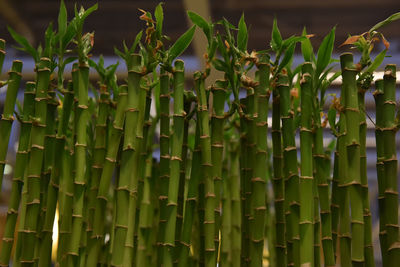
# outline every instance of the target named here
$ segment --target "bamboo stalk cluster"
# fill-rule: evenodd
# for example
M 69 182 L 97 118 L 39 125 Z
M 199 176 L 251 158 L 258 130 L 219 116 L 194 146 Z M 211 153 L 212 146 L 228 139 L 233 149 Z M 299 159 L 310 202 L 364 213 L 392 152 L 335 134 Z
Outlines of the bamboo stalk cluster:
M 340 55 L 340 70 L 335 72 L 332 56 L 335 37 L 335 27 L 327 34 L 315 55 L 308 33 L 283 39 L 274 20 L 269 51 L 247 52 L 248 32 L 243 15 L 236 27 L 224 19 L 213 24 L 191 11 L 187 14 L 195 25 L 167 49 L 162 29 L 164 17 L 161 3 L 153 14 L 144 11 L 140 19 L 146 22 L 144 33 L 140 32 L 131 46 L 114 52 L 127 64 L 127 80 L 121 82 L 115 74 L 118 63 L 105 68 L 102 56 L 97 63 L 90 59 L 94 33 L 82 33 L 84 20 L 98 7 L 75 9 L 75 17 L 68 22 L 65 4 L 61 2 L 57 31 L 50 25 L 46 31 L 44 47 L 36 49 L 10 28 L 11 35 L 36 61 L 36 80 L 26 82 L 23 104 L 14 110 L 21 79 L 22 61 L 14 61 L 7 82 L 7 93 L 0 124 L 0 174 L 2 179 L 12 123 L 16 118 L 21 125 L 9 204 L 0 253 L 0 266 L 8 266 L 12 260 L 14 266 L 50 266 L 53 260 L 60 266 L 229 266 L 262 266 L 267 261 L 272 266 L 375 266 L 366 159 L 366 126 L 365 95 L 372 87 L 374 70 L 380 66 L 388 48 L 388 41 L 376 30 L 400 16 L 393 15 L 364 34 L 350 37 L 343 45 L 352 45 L 362 53 L 361 61 L 355 64 L 351 52 Z M 398 176 L 396 152 L 396 132 L 399 128 L 399 118 L 396 114 L 396 66 L 387 64 L 383 80 L 375 81 L 376 119 L 375 124 L 378 186 L 380 244 L 383 266 L 394 266 L 400 261 L 400 243 L 398 229 Z M 190 44 L 197 26 L 203 31 L 208 40 L 205 69 L 194 73 L 192 90 L 185 85 L 185 62 L 178 58 Z M 339 75 L 343 78 L 340 97 L 334 97 L 329 109 L 325 108 L 327 89 Z M 304 63 L 293 69 L 291 64 L 297 43 L 301 46 Z M 206 88 L 205 83 L 211 71 L 221 71 L 225 77 Z M 370 55 L 373 45 L 379 38 L 387 47 L 372 60 Z M 94 86 L 89 80 L 89 68 L 96 70 L 100 78 Z M 65 65 L 73 63 L 71 80 L 64 81 Z M 324 146 L 324 132 L 327 128 L 333 134 L 329 146 Z M 3 62 L 5 42 L 0 40 L 0 66 Z M 58 238 L 52 239 L 54 224 L 58 224 Z M 300 147 L 295 146 L 297 133 L 300 137 Z

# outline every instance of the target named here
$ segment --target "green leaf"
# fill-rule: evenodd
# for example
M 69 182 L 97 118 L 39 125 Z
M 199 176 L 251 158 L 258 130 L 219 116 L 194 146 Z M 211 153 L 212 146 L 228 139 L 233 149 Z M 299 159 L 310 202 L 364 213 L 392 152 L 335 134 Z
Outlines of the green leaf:
M 287 49 L 287 47 L 288 47 L 293 43 L 295 43 L 303 41 L 304 39 L 308 39 L 304 36 L 292 36 L 282 42 L 281 49 L 283 51 Z
M 278 67 L 278 69 L 276 73 L 279 73 L 282 69 L 286 67 L 291 60 L 293 59 L 293 55 L 295 50 L 296 43 L 294 41 L 288 48 L 286 51 L 284 56 Z
M 308 37 L 301 42 L 301 49 L 303 56 L 304 60 L 308 62 L 312 62 L 313 58 L 313 48 L 310 40 L 309 39 Z M 305 36 L 307 35 L 306 28 L 304 27 L 302 35 Z
M 244 19 L 244 15 L 243 13 L 240 19 L 238 27 L 237 42 L 238 49 L 243 52 L 247 50 L 248 34 L 248 32 L 246 24 Z
M 95 4 L 91 7 L 84 11 L 82 15 L 80 17 L 82 22 L 92 13 L 98 9 L 98 3 Z
M 156 20 L 156 32 L 159 39 L 161 38 L 162 34 L 162 30 L 164 17 L 163 8 L 162 9 L 163 2 L 160 2 L 155 9 L 154 15 Z
M 119 48 L 114 47 L 114 53 L 120 57 L 125 60 L 125 54 L 123 53 L 119 50 L 117 49 Z
M 183 53 L 187 48 L 190 44 L 193 38 L 195 31 L 196 26 L 193 26 L 181 36 L 178 39 L 169 50 L 169 56 L 168 58 L 170 62 L 175 59 Z
M 399 20 L 400 18 L 400 12 L 396 12 L 398 13 L 393 14 L 384 20 L 378 23 L 372 27 L 369 31 L 370 33 L 377 30 L 386 25 L 396 20 Z
M 336 110 L 332 107 L 331 107 L 328 112 L 328 121 L 331 129 L 334 134 L 336 133 L 336 114 L 337 114 Z
M 65 34 L 62 38 L 62 49 L 64 50 L 73 39 L 75 37 L 76 33 L 76 29 L 75 25 L 76 21 L 74 18 L 68 25 Z
M 277 25 L 277 21 L 276 18 L 274 18 L 272 32 L 271 40 L 270 45 L 273 51 L 277 51 L 281 48 L 282 42 L 282 38 Z
M 330 32 L 323 40 L 318 50 L 317 56 L 316 71 L 316 76 L 319 77 L 319 76 L 328 65 L 330 61 L 333 49 L 335 37 L 335 26 Z
M 44 51 L 43 56 L 50 58 L 51 58 L 52 54 L 52 40 L 54 36 L 53 27 L 52 29 L 52 24 L 51 22 L 45 32 L 45 47 Z
M 135 40 L 130 49 L 130 53 L 134 53 L 134 52 L 142 37 L 143 32 L 142 30 L 136 35 Z
M 64 36 L 67 29 L 67 12 L 65 4 L 63 0 L 61 0 L 59 13 L 58 20 L 58 31 L 61 37 L 63 37 Z
M 12 28 L 8 26 L 8 30 L 10 33 L 12 37 L 18 44 L 22 46 L 23 47 L 19 47 L 18 49 L 26 52 L 32 56 L 34 59 L 36 63 L 39 59 L 37 50 L 32 47 L 29 43 L 26 38 L 22 36 L 15 32 Z
M 227 64 L 223 61 L 219 59 L 215 59 L 213 62 L 213 65 L 216 70 L 224 72 L 228 72 L 228 68 Z
M 211 38 L 211 27 L 209 23 L 202 17 L 196 13 L 191 11 L 188 11 L 187 14 L 190 20 L 197 26 L 202 29 L 207 38 L 208 42 L 210 42 Z
M 377 69 L 382 63 L 386 55 L 387 49 L 385 49 L 377 55 L 372 63 L 367 69 L 365 72 L 367 73 L 371 73 Z

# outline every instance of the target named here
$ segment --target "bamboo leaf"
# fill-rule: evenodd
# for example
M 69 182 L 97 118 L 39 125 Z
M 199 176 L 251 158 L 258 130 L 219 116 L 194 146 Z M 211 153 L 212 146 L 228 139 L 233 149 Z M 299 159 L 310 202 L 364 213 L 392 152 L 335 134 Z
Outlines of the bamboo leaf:
M 219 59 L 215 59 L 213 62 L 213 65 L 216 70 L 224 72 L 228 72 L 228 67 L 225 62 Z
M 377 55 L 372 63 L 367 69 L 365 72 L 367 73 L 371 73 L 377 69 L 382 63 L 386 55 L 387 49 L 385 49 Z
M 330 61 L 333 49 L 335 37 L 335 26 L 330 32 L 323 40 L 320 47 L 319 47 L 317 55 L 316 72 L 316 76 L 319 77 L 319 76 L 322 72 L 328 65 Z
M 277 51 L 281 48 L 282 42 L 282 38 L 277 25 L 277 21 L 276 18 L 274 18 L 272 32 L 271 40 L 270 45 L 273 51 Z
M 164 15 L 162 6 L 163 2 L 160 2 L 155 9 L 155 13 L 154 14 L 156 21 L 156 32 L 159 38 L 161 38 L 162 34 L 162 29 L 163 25 Z
M 242 15 L 239 22 L 238 28 L 237 41 L 238 49 L 243 52 L 247 50 L 248 34 L 248 32 L 246 24 L 244 18 L 244 14 L 242 14 Z
M 18 49 L 26 52 L 32 56 L 37 63 L 38 59 L 38 51 L 32 47 L 29 43 L 26 38 L 16 32 L 9 26 L 8 25 L 8 30 L 10 33 L 12 37 L 18 44 L 22 46 L 23 47 L 19 47 Z
M 294 41 L 288 48 L 286 51 L 284 56 L 278 67 L 277 73 L 278 73 L 290 63 L 293 57 L 293 56 L 295 49 L 296 44 Z
M 336 109 L 335 109 L 332 107 L 331 107 L 328 112 L 328 121 L 331 129 L 334 134 L 336 134 L 337 130 L 336 132 Z
M 313 52 L 313 48 L 310 40 L 309 39 L 308 37 L 301 42 L 301 49 L 303 56 L 304 60 L 309 62 L 313 62 L 314 60 Z M 304 27 L 302 35 L 305 36 L 307 36 L 306 28 Z
M 211 28 L 209 23 L 202 17 L 196 13 L 191 11 L 188 11 L 187 14 L 190 20 L 197 26 L 202 29 L 208 40 L 208 42 L 210 42 L 211 36 Z
M 58 31 L 61 37 L 62 35 L 62 38 L 65 34 L 67 29 L 67 12 L 65 4 L 63 0 L 61 0 L 59 13 L 58 20 Z
M 282 42 L 281 50 L 284 51 L 293 43 L 301 42 L 305 39 L 308 39 L 304 36 L 292 36 Z
M 378 23 L 372 27 L 369 31 L 370 33 L 374 31 L 376 31 L 382 27 L 396 20 L 399 20 L 400 18 L 400 12 L 396 12 L 398 13 L 393 14 L 384 20 Z
M 83 13 L 80 17 L 80 18 L 82 22 L 92 13 L 98 9 L 98 3 L 95 4 L 83 12 Z
M 130 49 L 131 54 L 132 53 L 134 52 L 142 37 L 143 33 L 142 29 L 137 35 L 136 34 L 135 40 Z
M 76 29 L 75 25 L 76 21 L 74 18 L 68 25 L 65 33 L 63 37 L 62 38 L 62 49 L 65 49 L 70 42 L 72 41 L 76 34 Z
M 169 56 L 168 58 L 170 62 L 182 54 L 187 48 L 190 44 L 193 38 L 195 31 L 196 26 L 193 26 L 180 37 L 178 39 L 169 50 Z

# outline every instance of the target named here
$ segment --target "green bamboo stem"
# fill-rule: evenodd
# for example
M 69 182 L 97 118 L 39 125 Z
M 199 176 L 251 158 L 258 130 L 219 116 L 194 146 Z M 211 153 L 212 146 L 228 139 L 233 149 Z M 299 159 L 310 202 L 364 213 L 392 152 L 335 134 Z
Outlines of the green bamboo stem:
M 17 96 L 20 84 L 21 78 L 21 74 L 23 63 L 18 60 L 14 60 L 11 69 L 8 73 L 9 77 L 7 81 L 7 89 L 6 96 L 4 104 L 3 113 L 0 120 L 0 140 L 2 140 L 0 144 L 0 189 L 1 189 L 5 166 L 6 164 L 6 159 L 8 148 L 9 140 L 11 132 L 12 124 L 14 120 L 14 109 Z M 5 56 L 1 51 L 3 51 L 0 46 L 0 59 Z
M 100 180 L 100 187 L 102 182 L 108 184 L 107 189 L 109 186 L 110 182 L 115 165 L 117 160 L 117 156 L 120 140 L 123 134 L 123 128 L 128 95 L 127 90 L 128 90 L 126 85 L 122 85 L 120 88 L 117 103 L 117 108 L 110 135 L 108 141 L 105 160 Z M 104 236 L 104 219 L 105 209 L 108 198 L 101 195 L 99 190 L 97 198 L 94 218 L 92 239 L 89 243 L 88 252 L 87 266 L 97 266 L 101 246 Z
M 331 208 L 332 220 L 332 239 L 333 247 L 335 258 L 338 258 L 337 251 L 338 234 L 339 220 L 340 207 L 339 204 L 340 200 L 339 191 L 339 182 L 338 167 L 337 146 L 337 142 L 336 144 L 336 149 L 334 153 L 334 163 L 333 167 L 332 184 Z
M 198 111 L 200 123 L 200 133 L 201 159 L 203 171 L 203 175 L 202 179 L 204 182 L 204 200 L 205 202 L 204 221 L 200 222 L 204 224 L 204 252 L 205 266 L 207 267 L 216 266 L 216 259 L 215 255 L 216 251 L 214 240 L 215 228 L 215 216 L 214 212 L 215 206 L 215 201 L 214 182 L 212 178 L 212 167 L 211 144 L 208 108 L 207 97 L 204 82 L 204 77 L 202 73 L 196 72 L 194 75 L 196 92 L 198 101 Z
M 345 102 L 344 111 L 346 115 L 346 146 L 348 158 L 348 176 L 350 180 L 345 186 L 349 187 L 351 210 L 351 223 L 352 243 L 351 254 L 353 264 L 358 265 L 364 263 L 364 230 L 363 207 L 362 192 L 360 172 L 360 147 L 359 124 L 360 119 L 357 93 L 356 78 L 357 70 L 353 63 L 353 55 L 350 53 L 345 53 L 340 56 L 341 63 L 343 84 L 342 85 L 342 92 L 346 95 Z
M 15 230 L 18 214 L 19 205 L 22 197 L 21 195 L 24 182 L 24 173 L 27 166 L 30 134 L 32 123 L 30 116 L 34 111 L 35 83 L 31 82 L 27 82 L 25 87 L 23 109 L 19 119 L 21 124 L 18 148 L 16 158 L 14 175 L 12 181 L 11 193 L 4 230 L 0 255 L 0 266 L 8 266 L 10 261 L 11 253 L 14 242 Z
M 339 204 L 340 209 L 339 212 L 339 231 L 338 238 L 339 236 L 340 256 L 340 262 L 341 266 L 347 267 L 352 266 L 351 259 L 351 240 L 350 217 L 350 208 L 349 191 L 346 185 L 349 179 L 348 174 L 348 165 L 346 145 L 346 136 L 347 132 L 346 121 L 346 115 L 344 111 L 344 105 L 346 97 L 345 93 L 341 93 L 341 98 L 339 110 L 340 114 L 339 123 L 339 132 L 337 138 L 337 150 L 336 155 L 338 162 L 338 177 L 339 186 L 338 184 Z
M 164 244 L 164 259 L 163 264 L 167 267 L 173 265 L 173 256 L 175 245 L 176 225 L 176 221 L 178 201 L 178 197 L 180 174 L 180 166 L 182 159 L 182 149 L 184 134 L 184 119 L 185 115 L 184 106 L 184 63 L 180 60 L 176 60 L 173 72 L 174 76 L 174 103 L 173 128 L 170 164 L 170 177 L 168 189 L 168 202 L 167 206 L 168 212 L 165 233 Z
M 85 191 L 87 182 L 86 172 L 87 156 L 86 158 L 87 144 L 86 133 L 89 120 L 88 105 L 88 94 L 89 72 L 89 66 L 84 63 L 80 63 L 78 71 L 78 83 L 73 79 L 74 94 L 78 101 L 75 120 L 77 125 L 76 132 L 77 136 L 75 146 L 75 165 L 74 188 L 74 193 L 72 221 L 72 232 L 68 254 L 69 254 L 69 264 L 75 266 L 77 265 L 77 259 L 79 255 L 79 250 L 82 231 Z
M 283 173 L 283 166 L 282 143 L 280 121 L 281 120 L 280 113 L 280 98 L 278 90 L 274 88 L 273 92 L 272 111 L 272 125 L 271 132 L 273 155 L 272 154 L 273 163 L 273 179 L 275 212 L 276 242 L 275 247 L 277 258 L 277 266 L 280 267 L 286 266 L 286 249 L 285 226 L 285 195 Z
M 302 67 L 302 78 L 300 82 L 301 88 L 300 94 L 301 98 L 301 111 L 300 146 L 301 157 L 300 166 L 301 170 L 300 183 L 300 207 L 300 261 L 301 265 L 313 266 L 314 254 L 314 250 L 312 248 L 314 244 L 313 213 L 314 213 L 313 200 L 313 182 L 314 184 L 313 169 L 312 146 L 313 145 L 312 122 L 312 117 L 313 113 L 312 106 L 312 73 L 313 69 L 311 63 L 305 62 Z
M 386 236 L 388 252 L 388 262 L 390 266 L 394 266 L 400 261 L 400 248 L 398 224 L 398 171 L 396 151 L 396 135 L 397 127 L 395 119 L 396 105 L 396 65 L 387 65 L 385 68 L 383 88 L 384 95 L 383 98 L 384 100 L 382 114 L 383 119 L 382 124 L 382 131 L 384 150 L 383 162 L 385 174 L 385 189 L 384 194 L 385 200 L 385 223 L 387 235 Z
M 109 90 L 107 85 L 102 83 L 100 86 L 100 95 L 97 115 L 96 117 L 94 149 L 93 150 L 93 159 L 92 168 L 91 172 L 92 174 L 90 181 L 88 197 L 88 223 L 87 232 L 89 238 L 92 236 L 95 210 L 98 187 L 101 176 L 102 171 L 106 153 L 107 137 L 107 126 L 109 113 L 110 101 L 110 95 Z
M 135 149 L 133 156 L 132 164 L 133 164 L 132 168 L 131 181 L 129 185 L 130 194 L 129 197 L 129 207 L 128 211 L 129 215 L 128 222 L 127 237 L 125 241 L 125 248 L 123 266 L 131 266 L 134 260 L 134 255 L 136 251 L 135 247 L 139 216 L 137 216 L 137 211 L 138 201 L 140 201 L 140 194 L 138 186 L 139 181 L 140 177 L 141 165 L 141 156 L 143 147 L 142 145 L 144 141 L 144 133 L 143 128 L 145 115 L 146 99 L 146 90 L 141 84 L 141 88 L 139 96 L 138 117 L 136 131 L 136 136 L 134 145 Z
M 330 157 L 325 154 L 323 144 L 323 128 L 322 126 L 320 112 L 317 112 L 314 116 L 314 132 L 313 136 L 314 140 L 313 148 L 313 156 L 315 164 L 315 179 L 317 184 L 321 223 L 321 238 L 324 257 L 324 262 L 325 266 L 335 266 L 335 260 L 332 236 L 332 223 L 331 208 L 329 179 L 330 173 Z M 322 107 L 317 110 L 321 111 Z
M 192 231 L 194 222 L 195 210 L 198 200 L 198 187 L 201 174 L 201 152 L 199 142 L 200 144 L 200 134 L 198 120 L 196 124 L 195 135 L 195 144 L 192 159 L 192 164 L 189 183 L 188 184 L 188 189 L 185 206 L 185 210 L 184 214 L 182 231 L 180 240 L 181 246 L 178 265 L 180 267 L 188 266 L 191 240 L 192 238 Z
M 246 155 L 248 155 L 248 134 L 247 136 L 248 129 L 248 125 L 245 114 L 243 114 L 247 112 L 248 101 L 248 97 L 240 99 L 240 103 L 243 112 L 240 116 L 240 154 L 246 156 L 240 158 L 240 167 L 241 171 L 240 175 L 241 201 L 241 222 L 242 226 L 241 247 L 241 265 L 245 265 L 248 258 L 249 244 L 249 221 L 248 219 L 249 213 L 248 211 L 250 202 L 246 201 L 248 189 L 251 184 L 250 182 L 251 178 L 251 169 L 249 168 L 250 158 Z
M 232 219 L 231 228 L 232 226 L 231 235 L 231 242 L 232 257 L 231 261 L 233 267 L 240 267 L 241 233 L 241 222 L 239 219 L 241 216 L 241 211 L 240 188 L 240 174 L 239 153 L 238 139 L 233 139 L 232 137 L 229 147 L 229 159 L 230 169 L 229 178 L 230 190 L 232 213 Z
M 300 262 L 299 231 L 299 215 L 300 210 L 299 201 L 299 179 L 297 165 L 297 152 L 295 142 L 295 132 L 293 118 L 293 112 L 291 108 L 290 91 L 288 78 L 285 74 L 278 75 L 277 88 L 280 94 L 281 107 L 282 133 L 283 147 L 284 175 L 286 180 L 287 188 L 285 185 L 285 194 L 287 197 L 287 202 L 289 206 L 290 214 L 287 214 L 288 223 L 287 228 L 290 228 L 287 242 L 292 248 L 292 260 L 287 264 L 294 264 L 294 266 L 299 266 Z M 289 258 L 290 255 L 288 250 Z
M 76 139 L 76 121 L 75 116 L 77 116 L 77 105 L 78 103 L 73 91 L 73 80 L 69 81 L 67 86 L 69 94 L 68 97 L 74 98 L 72 106 L 74 119 L 73 120 L 70 139 L 69 137 L 67 128 L 67 138 L 65 139 L 61 157 L 61 163 L 59 197 L 59 234 L 58 239 L 59 245 L 57 251 L 57 262 L 62 266 L 66 266 L 67 262 L 67 254 L 69 247 L 70 240 L 72 232 L 72 215 L 74 188 L 74 183 L 73 174 L 75 166 L 75 162 L 73 160 L 75 152 L 73 145 Z M 76 68 L 78 66 L 74 65 L 72 73 L 72 79 L 77 80 L 78 78 Z
M 153 223 L 154 209 L 152 202 L 152 188 L 154 187 L 153 180 L 153 155 L 152 157 L 153 149 L 153 140 L 155 132 L 155 126 L 158 120 L 151 121 L 150 117 L 151 97 L 151 90 L 148 89 L 146 99 L 145 118 L 145 122 L 141 154 L 143 159 L 141 165 L 144 167 L 142 171 L 142 176 L 144 176 L 143 193 L 139 207 L 138 234 L 138 242 L 136 256 L 136 266 L 150 266 L 151 255 L 150 240 Z
M 116 212 L 116 222 L 114 232 L 116 241 L 114 244 L 111 262 L 115 266 L 119 266 L 123 263 L 125 241 L 128 224 L 128 214 L 126 210 L 129 204 L 129 198 L 130 192 L 129 187 L 131 180 L 132 171 L 138 171 L 133 169 L 133 155 L 136 148 L 134 144 L 137 123 L 139 114 L 140 88 L 140 82 L 142 75 L 137 68 L 140 66 L 141 59 L 140 55 L 132 54 L 131 57 L 132 62 L 131 69 L 128 70 L 128 97 L 126 109 L 125 121 L 124 142 L 121 158 L 120 179 L 116 191 L 116 202 L 117 207 L 126 207 L 123 209 L 118 209 Z
M 360 114 L 360 126 L 359 131 L 360 139 L 360 174 L 362 189 L 364 222 L 365 226 L 364 230 L 365 240 L 364 250 L 365 258 L 365 265 L 371 267 L 375 266 L 373 246 L 372 233 L 372 222 L 370 206 L 368 185 L 367 168 L 366 140 L 367 132 L 366 112 L 365 103 L 365 95 L 367 88 L 361 88 L 359 85 L 358 90 L 358 98 Z
M 385 152 L 384 152 L 383 123 L 384 96 L 383 85 L 384 81 L 381 79 L 375 81 L 376 90 L 373 94 L 375 99 L 376 113 L 375 135 L 376 141 L 376 146 L 377 160 L 376 165 L 378 185 L 378 194 L 379 216 L 379 233 L 380 245 L 382 261 L 382 266 L 387 266 L 388 258 L 387 249 L 388 251 L 387 238 L 386 224 L 385 211 L 385 176 L 384 161 L 383 163 Z
M 186 175 L 188 164 L 188 144 L 189 128 L 189 124 L 191 117 L 190 115 L 186 115 L 184 121 L 184 132 L 182 148 L 182 161 L 180 167 L 180 175 L 178 197 L 178 202 L 177 217 L 175 238 L 176 244 L 178 248 L 175 252 L 175 257 L 174 262 L 179 261 L 179 256 L 181 248 L 181 236 L 183 223 L 185 196 L 186 179 Z M 189 95 L 189 92 L 185 92 L 184 97 L 184 108 L 185 114 L 190 114 L 192 102 L 194 95 Z
M 269 82 L 270 68 L 268 64 L 268 58 L 261 57 L 258 63 L 258 77 L 259 83 L 255 88 L 256 105 L 255 128 L 256 137 L 255 142 L 255 163 L 253 175 L 251 180 L 252 186 L 251 204 L 253 221 L 252 221 L 250 233 L 251 233 L 251 251 L 250 255 L 251 259 L 250 266 L 261 266 L 263 261 L 265 220 L 266 218 L 266 205 L 267 161 L 267 146 L 268 114 L 268 103 L 270 94 L 269 89 Z
M 41 58 L 37 65 L 37 76 L 35 102 L 35 110 L 31 133 L 30 144 L 31 142 L 31 151 L 29 157 L 29 162 L 27 172 L 28 177 L 27 190 L 26 216 L 23 230 L 22 231 L 22 250 L 20 262 L 25 266 L 33 266 L 34 262 L 34 247 L 36 239 L 38 218 L 40 211 L 40 195 L 41 173 L 43 161 L 45 135 L 46 131 L 47 101 L 47 91 L 49 86 L 50 76 L 50 60 L 47 58 Z
M 211 129 L 211 140 L 212 174 L 214 182 L 215 192 L 216 197 L 215 200 L 215 234 L 214 238 L 215 242 L 215 247 L 218 248 L 219 246 L 219 231 L 221 223 L 221 194 L 222 172 L 223 151 L 224 151 L 223 143 L 224 123 L 225 120 L 224 107 L 226 97 L 228 82 L 224 80 L 217 80 L 211 90 L 213 98 L 212 106 Z
M 228 163 L 227 149 L 224 149 L 224 153 L 223 157 L 221 179 L 222 177 L 221 204 L 222 208 L 221 225 L 220 224 L 221 230 L 221 238 L 219 252 L 219 266 L 224 267 L 228 266 L 232 266 L 232 239 L 231 241 L 232 233 L 232 206 L 231 193 L 228 175 L 229 172 Z M 225 140 L 224 148 L 227 147 Z
M 35 260 L 37 265 L 42 257 L 42 261 L 51 262 L 51 246 L 43 249 L 46 249 L 47 253 L 41 257 L 42 246 L 48 244 L 48 241 L 44 241 L 52 237 L 48 235 L 49 229 L 52 233 L 52 222 L 50 229 L 46 223 L 46 218 L 48 202 L 48 189 L 51 185 L 50 184 L 50 180 L 51 174 L 54 164 L 55 157 L 56 127 L 57 127 L 56 120 L 56 113 L 58 102 L 55 97 L 55 91 L 49 89 L 48 94 L 49 98 L 47 106 L 46 131 L 45 139 L 44 144 L 44 156 L 43 169 L 41 181 L 41 209 L 38 229 L 38 233 L 40 231 L 36 245 Z M 52 199 L 55 203 L 56 204 L 56 200 Z
M 167 216 L 168 187 L 169 182 L 170 164 L 169 166 L 170 158 L 170 154 L 169 150 L 170 142 L 170 120 L 169 115 L 170 107 L 169 79 L 168 73 L 162 67 L 159 79 L 160 79 L 160 160 L 160 181 L 159 204 L 160 210 L 159 223 L 159 227 L 157 239 L 158 250 L 157 254 L 158 266 L 163 262 L 163 240 L 165 235 L 165 231 Z
M 314 232 L 314 266 L 318 267 L 321 266 L 321 222 L 320 218 L 319 199 L 318 184 L 316 179 L 314 179 L 313 188 L 314 202 L 313 200 L 314 212 L 313 224 Z M 313 164 L 314 166 L 317 164 Z

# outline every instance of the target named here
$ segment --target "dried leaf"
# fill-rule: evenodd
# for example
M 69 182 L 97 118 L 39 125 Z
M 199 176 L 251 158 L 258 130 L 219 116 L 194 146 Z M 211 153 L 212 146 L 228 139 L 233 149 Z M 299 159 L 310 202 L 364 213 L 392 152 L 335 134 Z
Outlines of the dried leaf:
M 356 35 L 348 37 L 344 43 L 343 43 L 338 47 L 341 47 L 345 45 L 349 45 L 353 44 L 358 41 L 361 36 L 362 35 Z

